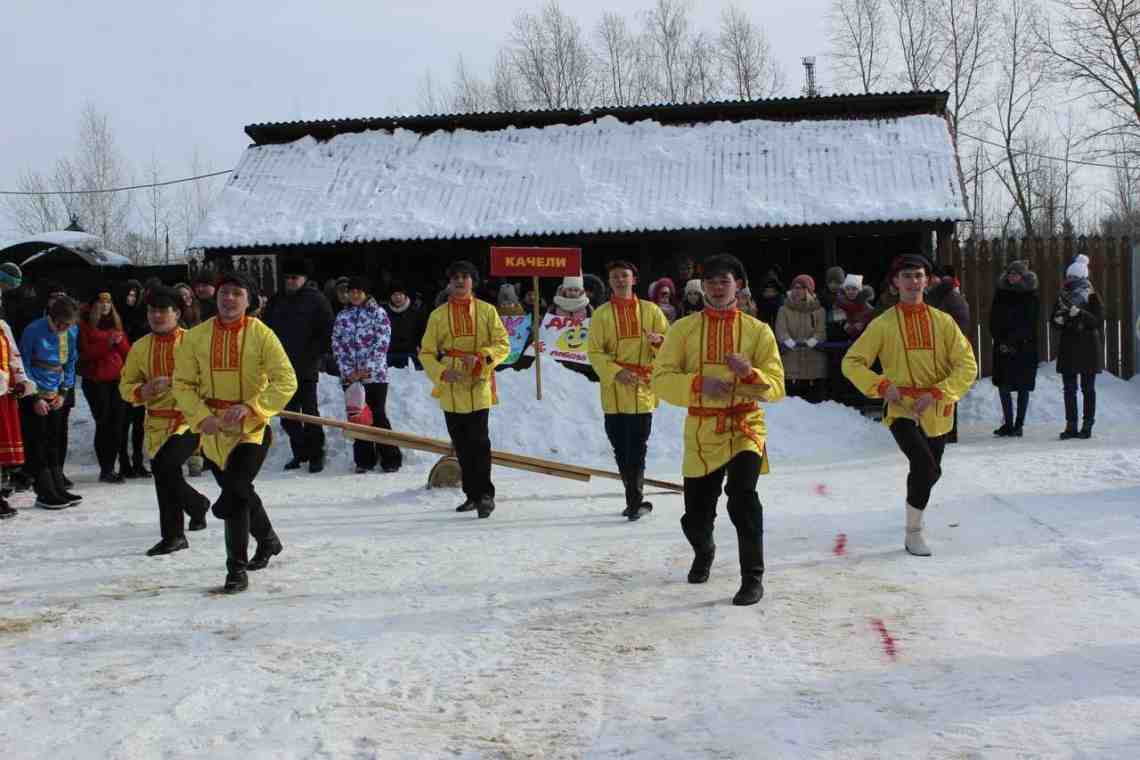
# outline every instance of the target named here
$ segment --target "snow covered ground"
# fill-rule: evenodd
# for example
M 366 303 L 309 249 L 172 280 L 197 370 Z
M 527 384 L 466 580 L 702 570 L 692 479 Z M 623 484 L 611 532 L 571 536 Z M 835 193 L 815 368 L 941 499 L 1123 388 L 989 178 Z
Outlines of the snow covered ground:
M 770 407 L 772 474 L 760 480 L 766 511 L 767 597 L 751 609 L 728 604 L 738 582 L 734 534 L 726 515 L 718 522 L 719 555 L 707 586 L 685 584 L 690 552 L 679 530 L 680 497 L 654 493 L 655 513 L 635 524 L 622 519 L 620 487 L 615 481 L 571 482 L 496 468 L 499 508 L 489 521 L 453 512 L 459 492 L 422 488 L 433 457 L 411 452 L 401 473 L 354 475 L 346 441 L 331 436 L 332 465 L 320 476 L 281 472 L 288 448 L 281 436 L 258 484 L 286 548 L 241 596 L 210 596 L 225 574 L 221 524 L 190 535 L 191 550 L 153 559 L 142 554 L 157 538 L 157 512 L 150 483 L 95 484 L 90 422 L 76 410 L 71 471 L 87 501 L 61 513 L 31 509 L 28 495 L 16 495 L 20 516 L 0 524 L 0 748 L 8 758 L 298 757 L 407 758 L 1131 758 L 1140 756 L 1140 427 L 1140 383 L 1100 378 L 1100 420 L 1091 441 L 1059 442 L 1060 383 L 1043 367 L 1025 439 L 996 440 L 997 396 L 985 380 L 962 405 L 962 443 L 950 449 L 927 519 L 934 558 L 916 559 L 902 552 L 904 464 L 885 429 L 844 408 L 790 400 Z M 536 404 L 530 374 L 500 373 L 501 405 L 492 414 L 495 447 L 610 467 L 594 386 L 554 365 L 544 365 L 545 402 Z M 398 429 L 442 436 L 443 426 L 420 373 L 395 372 L 389 413 Z M 650 446 L 652 475 L 678 479 L 680 410 L 661 407 Z M 341 413 L 338 388 L 323 385 L 324 411 Z M 835 554 L 838 534 L 846 535 L 845 553 Z

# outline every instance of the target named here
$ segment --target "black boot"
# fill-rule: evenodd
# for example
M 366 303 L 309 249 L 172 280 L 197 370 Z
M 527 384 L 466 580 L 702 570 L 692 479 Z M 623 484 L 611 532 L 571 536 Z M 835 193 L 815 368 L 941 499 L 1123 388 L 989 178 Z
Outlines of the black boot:
M 271 533 L 266 538 L 259 541 L 255 553 L 246 566 L 246 571 L 255 571 L 266 568 L 270 559 L 278 554 L 283 550 L 283 546 L 278 537 L 275 533 Z
M 1013 435 L 1014 428 L 1009 422 L 1004 422 L 1001 426 L 993 431 L 993 435 L 999 437 L 1007 437 Z
M 13 517 L 18 514 L 18 510 L 12 508 L 4 498 L 0 497 L 0 519 L 7 519 Z
M 323 451 L 309 460 L 309 472 L 314 474 L 322 472 L 325 466 L 325 454 Z
M 1091 439 L 1091 433 L 1094 421 L 1086 418 L 1083 422 L 1082 426 L 1077 435 L 1078 438 L 1083 439 Z
M 455 508 L 455 512 L 466 512 L 476 510 L 478 505 L 476 501 L 469 498 L 466 498 L 464 502 Z
M 227 572 L 226 578 L 221 591 L 226 594 L 234 594 L 242 592 L 248 589 L 248 579 L 246 571 L 242 570 Z
M 304 464 L 307 460 L 295 456 L 282 468 L 286 471 L 296 470 L 301 468 L 302 464 Z
M 1078 433 L 1075 421 L 1071 420 L 1067 422 L 1065 430 L 1059 435 L 1059 440 L 1066 440 L 1076 438 L 1078 437 Z
M 703 550 L 695 550 L 694 558 L 687 576 L 687 581 L 692 584 L 699 584 L 707 582 L 715 556 L 715 545 L 711 545 Z
M 162 540 L 149 549 L 146 553 L 147 556 L 157 556 L 171 553 L 189 548 L 189 544 L 185 537 L 181 536 Z
M 489 496 L 482 496 L 477 503 L 477 513 L 479 518 L 488 518 L 495 509 L 495 502 L 493 497 Z
M 67 480 L 63 474 L 62 469 L 58 467 L 51 470 L 58 494 L 68 500 L 68 506 L 75 506 L 82 502 L 83 496 L 67 491 Z
M 123 484 L 125 480 L 124 476 L 120 473 L 108 470 L 105 470 L 100 473 L 98 480 L 103 483 L 114 484 Z
M 51 471 L 44 467 L 35 477 L 34 486 L 36 497 L 35 506 L 46 509 L 56 510 L 67 508 L 70 504 L 69 500 L 60 494 Z
M 624 490 L 625 502 L 626 506 L 621 513 L 622 516 L 632 519 L 631 515 L 636 511 L 636 503 L 631 496 L 632 489 L 630 476 L 626 473 L 621 473 Z
M 203 495 L 199 497 L 199 502 L 191 508 L 187 508 L 190 518 L 188 526 L 188 530 L 193 531 L 201 530 L 207 528 L 206 517 L 211 505 L 209 498 Z
M 742 578 L 741 587 L 732 599 L 732 604 L 738 606 L 746 606 L 755 604 L 763 597 L 764 593 L 762 582 L 760 577 L 752 576 Z
M 738 529 L 739 557 L 741 576 L 741 587 L 731 602 L 737 606 L 745 606 L 757 603 L 763 596 L 764 592 L 762 582 L 764 571 L 762 533 L 741 533 Z
M 644 471 L 642 470 L 632 477 L 634 487 L 633 502 L 636 506 L 627 518 L 632 521 L 639 519 L 653 510 L 653 505 L 649 502 L 644 500 Z

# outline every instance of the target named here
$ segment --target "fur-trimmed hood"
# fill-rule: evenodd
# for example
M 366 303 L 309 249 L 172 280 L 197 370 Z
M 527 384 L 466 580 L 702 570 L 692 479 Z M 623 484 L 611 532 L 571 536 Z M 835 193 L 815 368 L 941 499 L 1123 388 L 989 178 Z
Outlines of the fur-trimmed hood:
M 1039 283 L 1037 275 L 1031 271 L 1027 271 L 1022 276 L 1021 281 L 1016 284 L 1011 284 L 1008 280 L 1008 272 L 1002 274 L 998 279 L 996 286 L 998 290 L 1017 292 L 1033 292 L 1037 291 Z

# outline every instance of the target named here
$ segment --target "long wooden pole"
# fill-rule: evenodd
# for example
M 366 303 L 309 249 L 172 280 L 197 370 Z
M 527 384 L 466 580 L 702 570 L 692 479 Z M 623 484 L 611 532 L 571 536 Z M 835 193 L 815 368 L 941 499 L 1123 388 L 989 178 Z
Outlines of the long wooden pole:
M 280 417 L 300 422 L 344 429 L 351 437 L 452 456 L 454 451 L 449 442 L 438 439 L 295 412 L 282 411 Z M 492 462 L 500 465 L 587 482 L 593 476 L 617 480 L 623 479 L 619 473 L 596 468 L 591 468 L 508 452 L 492 450 Z M 679 493 L 683 492 L 683 486 L 676 483 L 652 479 L 645 479 L 647 485 Z
M 532 280 L 533 304 L 532 340 L 535 350 L 536 400 L 542 401 L 541 364 L 541 353 L 540 332 L 541 328 L 539 278 L 536 274 Z

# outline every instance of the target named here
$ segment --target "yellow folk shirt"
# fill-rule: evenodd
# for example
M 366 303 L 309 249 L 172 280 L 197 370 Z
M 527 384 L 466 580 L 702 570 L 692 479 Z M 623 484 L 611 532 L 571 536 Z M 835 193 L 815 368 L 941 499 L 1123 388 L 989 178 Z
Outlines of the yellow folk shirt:
M 433 395 L 439 398 L 441 408 L 448 413 L 468 413 L 489 408 L 498 402 L 494 392 L 494 370 L 510 353 L 509 337 L 496 308 L 487 302 L 472 298 L 463 301 L 451 300 L 438 307 L 430 314 L 422 341 L 419 356 L 425 371 L 434 384 Z M 458 382 L 445 382 L 441 377 L 446 369 L 456 369 L 466 376 Z M 467 355 L 476 357 L 475 367 L 468 369 L 461 358 Z
M 277 336 L 260 320 L 247 316 L 232 325 L 223 325 L 214 317 L 189 330 L 176 350 L 173 394 L 191 429 L 197 431 L 206 418 L 215 414 L 220 417 L 226 406 L 241 403 L 249 407 L 252 413 L 244 419 L 240 430 L 225 430 L 213 435 L 202 435 L 203 453 L 223 469 L 230 453 L 240 443 L 261 443 L 270 420 L 282 411 L 297 389 L 297 379 L 291 364 Z
M 653 389 L 663 401 L 691 410 L 684 423 L 684 477 L 702 477 L 720 468 L 742 451 L 751 451 L 764 455 L 766 429 L 763 410 L 759 408 L 727 418 L 717 419 L 716 410 L 740 409 L 758 401 L 773 402 L 785 396 L 783 367 L 774 335 L 767 324 L 736 310 L 718 313 L 707 309 L 682 318 L 671 326 L 655 362 L 652 383 Z M 702 394 L 700 381 L 703 376 L 732 382 L 732 390 L 725 398 L 710 398 Z M 749 359 L 753 367 L 752 375 L 742 381 L 728 368 L 724 356 L 730 353 L 740 353 Z M 752 390 L 749 386 L 766 386 L 763 390 Z
M 187 431 L 189 427 L 183 414 L 178 410 L 172 389 L 157 397 L 144 401 L 141 394 L 142 388 L 149 381 L 157 377 L 167 377 L 173 381 L 176 349 L 187 332 L 180 327 L 165 335 L 147 334 L 132 345 L 126 358 L 125 365 L 120 377 L 119 391 L 126 403 L 147 408 L 144 425 L 146 454 L 152 459 L 170 437 Z
M 624 299 L 614 297 L 611 301 L 599 307 L 593 314 L 590 321 L 588 345 L 588 358 L 599 379 L 601 402 L 604 414 L 629 414 L 652 413 L 659 401 L 651 388 L 652 363 L 660 347 L 652 347 L 645 336 L 646 331 L 664 335 L 669 327 L 666 317 L 656 304 L 636 298 Z M 629 369 L 640 376 L 641 382 L 631 386 L 617 383 L 615 378 L 624 369 Z
M 936 401 L 922 414 L 919 424 L 928 437 L 945 435 L 952 429 L 955 404 L 964 396 L 976 379 L 977 367 L 972 347 L 951 316 L 925 304 L 910 306 L 899 303 L 872 321 L 863 334 L 849 349 L 842 363 L 842 371 L 861 392 L 872 398 L 882 398 L 889 381 L 901 389 L 904 395 L 900 403 L 888 403 L 884 422 L 888 427 L 898 418 L 915 419 L 913 404 L 917 397 L 929 391 Z M 871 370 L 876 358 L 881 362 L 883 374 Z

